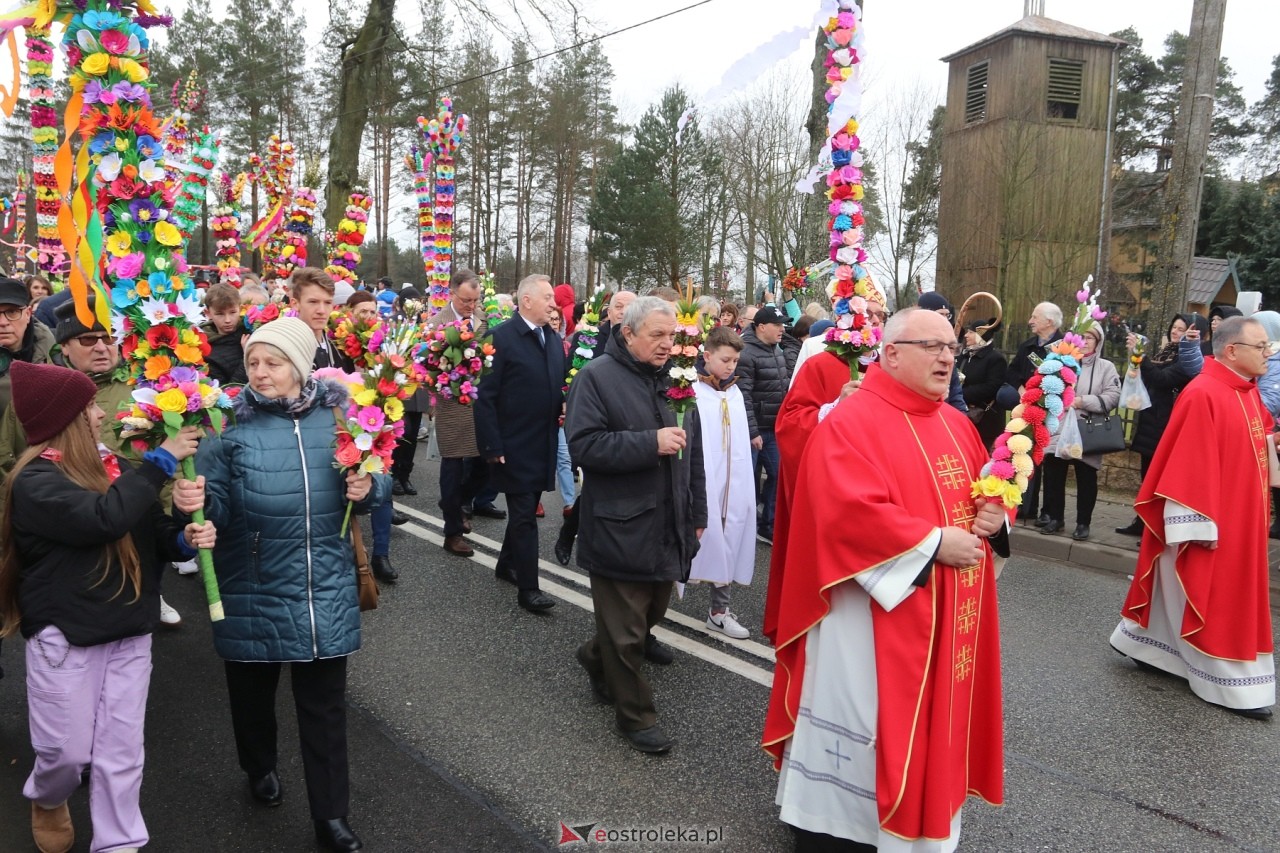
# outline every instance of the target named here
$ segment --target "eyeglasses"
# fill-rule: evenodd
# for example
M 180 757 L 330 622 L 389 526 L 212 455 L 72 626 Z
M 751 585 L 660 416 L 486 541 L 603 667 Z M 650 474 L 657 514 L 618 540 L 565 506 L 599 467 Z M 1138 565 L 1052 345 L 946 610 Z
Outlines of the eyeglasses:
M 963 348 L 959 342 L 948 342 L 930 339 L 921 339 L 919 340 L 900 340 L 886 342 L 896 345 L 909 344 L 918 346 L 927 353 L 935 357 L 940 355 L 944 349 L 949 350 L 953 356 L 959 355 Z
M 16 322 L 23 318 L 24 313 L 27 309 L 24 307 L 10 307 L 8 308 L 0 309 L 0 315 L 10 322 Z
M 1238 342 L 1233 342 L 1230 346 L 1241 347 L 1246 347 L 1257 350 L 1261 353 L 1268 354 L 1273 353 L 1276 345 L 1271 342 L 1265 342 L 1253 344 Z
M 108 334 L 87 334 L 73 338 L 79 345 L 88 348 L 94 347 L 100 343 L 111 347 L 114 338 Z

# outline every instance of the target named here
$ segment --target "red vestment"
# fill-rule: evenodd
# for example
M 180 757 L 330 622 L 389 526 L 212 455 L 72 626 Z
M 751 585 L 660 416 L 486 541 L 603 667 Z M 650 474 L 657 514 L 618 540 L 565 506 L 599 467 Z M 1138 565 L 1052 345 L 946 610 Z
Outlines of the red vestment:
M 976 430 L 964 415 L 942 402 L 922 398 L 874 365 L 867 370 L 861 390 L 842 403 L 815 429 L 804 455 L 792 495 L 794 518 L 814 519 L 807 534 L 796 522 L 789 541 L 778 610 L 776 670 L 762 743 L 780 764 L 786 742 L 794 733 L 805 672 L 806 635 L 830 613 L 832 587 L 845 582 L 870 583 L 875 573 L 924 543 L 936 528 L 953 525 L 969 529 L 976 509 L 969 488 L 988 456 Z M 949 837 L 953 818 L 971 792 L 995 804 L 1003 801 L 1003 771 L 999 629 L 992 555 L 988 545 L 982 564 L 961 569 L 934 563 L 925 583 L 890 610 L 870 600 L 875 649 L 849 649 L 849 654 L 875 654 L 878 706 L 875 737 L 877 807 L 882 830 L 906 839 Z
M 1263 405 L 1255 383 L 1245 379 L 1215 360 L 1206 359 L 1202 372 L 1180 392 L 1169 423 L 1140 489 L 1135 508 L 1145 525 L 1137 569 L 1122 611 L 1123 616 L 1148 629 L 1157 562 L 1165 549 L 1165 503 L 1172 500 L 1206 517 L 1218 527 L 1218 547 L 1213 550 L 1194 544 L 1182 544 L 1176 559 L 1176 573 L 1187 599 L 1180 632 L 1187 643 L 1213 658 L 1254 662 L 1260 653 L 1273 652 L 1268 583 L 1269 467 L 1267 447 L 1273 420 Z
M 762 632 L 776 644 L 777 610 L 785 568 L 793 492 L 799 475 L 802 454 L 818 422 L 821 407 L 838 399 L 844 385 L 850 381 L 850 370 L 846 362 L 827 350 L 813 355 L 803 363 L 785 396 L 775 423 L 775 434 L 780 456 L 779 477 L 776 499 L 774 534 Z M 812 528 L 807 528 L 806 535 L 812 535 Z

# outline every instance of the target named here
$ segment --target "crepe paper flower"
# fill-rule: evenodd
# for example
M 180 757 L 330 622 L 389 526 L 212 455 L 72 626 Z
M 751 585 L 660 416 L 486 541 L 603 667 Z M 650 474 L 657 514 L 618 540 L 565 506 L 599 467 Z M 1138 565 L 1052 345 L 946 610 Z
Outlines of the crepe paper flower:
M 1047 445 L 1061 426 L 1061 415 L 1070 408 L 1074 399 L 1074 384 L 1078 375 L 1080 352 L 1070 338 L 1078 338 L 1098 319 L 1097 292 L 1091 290 L 1091 276 L 1076 295 L 1079 305 L 1068 334 L 1050 346 L 1045 358 L 1036 364 L 1036 371 L 1027 382 L 1019 403 L 1013 410 L 1003 433 L 997 437 L 990 459 L 981 470 L 971 489 L 972 496 L 998 500 L 1009 510 L 1018 506 L 1034 472 L 1034 466 L 1042 462 Z
M 149 183 L 156 183 L 164 180 L 166 176 L 165 170 L 161 167 L 152 159 L 145 159 L 138 164 L 138 177 L 143 181 Z
M 404 400 L 408 399 L 426 378 L 426 370 L 411 357 L 420 347 L 424 330 L 414 322 L 402 322 L 378 329 L 378 335 L 367 335 L 371 347 L 376 340 L 377 348 L 366 352 L 360 359 L 363 369 L 353 378 L 356 383 L 343 421 L 338 426 L 338 439 L 334 465 L 341 471 L 353 470 L 363 473 L 377 473 L 390 470 L 392 454 L 397 440 L 403 433 Z M 343 536 L 349 521 L 351 507 L 349 502 L 342 526 Z M 341 322 L 334 322 L 333 329 L 341 328 Z
M 161 221 L 156 223 L 154 233 L 156 240 L 164 246 L 173 247 L 179 246 L 183 243 L 181 232 L 173 225 L 168 222 Z
M 178 296 L 175 303 L 187 323 L 194 327 L 198 327 L 208 320 L 204 308 L 196 296 L 185 293 Z
M 426 386 L 433 402 L 441 398 L 469 406 L 476 398 L 482 375 L 492 367 L 494 349 L 488 336 L 477 341 L 465 320 L 436 326 L 425 340 L 422 353 L 423 366 L 427 375 Z M 477 349 L 484 355 L 479 360 L 466 355 L 466 349 Z M 476 359 L 480 362 L 478 367 L 473 363 Z

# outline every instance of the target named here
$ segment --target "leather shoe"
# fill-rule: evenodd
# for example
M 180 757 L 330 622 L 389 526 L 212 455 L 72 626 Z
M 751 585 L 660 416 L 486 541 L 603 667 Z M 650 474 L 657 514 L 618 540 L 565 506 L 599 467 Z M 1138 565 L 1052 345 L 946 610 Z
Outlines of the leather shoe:
M 545 517 L 545 511 L 542 503 L 538 502 L 535 513 L 536 518 L 541 518 Z
M 602 673 L 595 673 L 583 658 L 581 646 L 576 654 L 576 659 L 583 668 L 587 672 L 592 692 L 598 704 L 610 705 L 615 703 Z
M 1140 518 L 1135 517 L 1133 521 L 1128 526 L 1122 527 L 1114 528 L 1115 532 L 1119 534 L 1134 536 L 1142 536 L 1144 525 Z
M 265 775 L 256 779 L 250 778 L 249 783 L 250 791 L 253 798 L 257 802 L 270 807 L 276 807 L 281 805 L 283 797 L 282 786 L 276 771 L 270 771 Z
M 443 549 L 450 553 L 460 556 L 469 557 L 474 554 L 474 550 L 462 535 L 455 535 L 444 538 Z
M 538 590 L 520 590 L 518 594 L 518 603 L 520 607 L 530 612 L 538 613 L 547 611 L 556 605 L 555 600 Z
M 1085 524 L 1078 524 L 1072 535 L 1072 539 L 1078 541 L 1086 541 L 1090 536 L 1090 526 Z
M 31 801 L 31 818 L 32 836 L 38 850 L 44 853 L 68 853 L 74 845 L 75 839 L 74 827 L 69 812 L 67 802 L 50 809 L 41 808 L 36 802 Z
M 405 496 L 406 493 L 401 480 L 397 478 L 393 479 L 392 488 L 392 496 Z
M 1042 528 L 1052 521 L 1048 513 L 1041 513 L 1033 525 L 1038 528 Z
M 515 571 L 507 567 L 496 567 L 494 573 L 496 579 L 504 581 L 514 585 L 518 585 L 518 580 Z
M 482 505 L 474 505 L 472 515 L 493 519 L 502 520 L 506 519 L 507 515 L 506 511 L 495 506 L 491 505 L 486 506 Z
M 1052 519 L 1047 519 L 1043 525 L 1037 524 L 1040 528 L 1039 532 L 1044 535 L 1051 535 L 1062 531 L 1065 526 L 1063 521 Z
M 462 529 L 464 534 L 469 534 L 473 531 L 470 515 L 464 513 L 462 517 Z
M 666 646 L 661 644 L 654 635 L 648 634 L 645 641 L 644 656 L 649 662 L 659 665 L 669 665 L 674 662 L 674 653 Z
M 557 560 L 562 566 L 568 566 L 571 558 L 574 538 L 566 538 L 563 532 L 558 536 L 554 546 L 554 553 Z
M 648 728 L 635 731 L 629 731 L 618 729 L 619 734 L 625 738 L 631 747 L 639 751 L 651 754 L 663 753 L 671 749 L 673 742 L 655 725 Z
M 563 507 L 562 514 L 565 519 L 570 517 L 573 511 L 573 505 Z
M 1251 719 L 1263 721 L 1269 721 L 1273 715 L 1273 710 L 1269 707 L 1261 707 L 1252 709 L 1241 709 L 1227 708 L 1227 710 L 1237 715 Z
M 316 838 L 317 842 L 323 849 L 331 851 L 354 851 L 362 849 L 362 843 L 352 830 L 345 817 L 335 819 L 314 821 Z
M 389 560 L 389 556 L 383 555 L 374 555 L 371 559 L 371 568 L 374 575 L 377 580 L 390 583 L 395 582 L 399 576 Z
M 399 526 L 408 522 L 410 518 L 407 514 L 397 509 L 394 509 L 392 515 L 391 520 L 391 524 L 395 526 Z

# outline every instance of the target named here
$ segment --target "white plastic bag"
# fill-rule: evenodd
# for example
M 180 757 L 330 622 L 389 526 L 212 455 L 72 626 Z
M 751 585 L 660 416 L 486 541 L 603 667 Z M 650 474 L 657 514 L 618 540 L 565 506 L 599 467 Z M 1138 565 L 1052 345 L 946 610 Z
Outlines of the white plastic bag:
M 1140 369 L 1136 366 L 1132 366 L 1126 373 L 1121 387 L 1120 406 L 1137 411 L 1144 410 L 1151 407 L 1152 403 L 1148 392 L 1142 379 Z
M 1080 459 L 1083 454 L 1082 437 L 1075 408 L 1070 408 L 1060 418 L 1060 428 L 1056 438 L 1056 456 L 1063 459 L 1074 460 Z
M 432 419 L 428 421 L 429 427 L 429 436 L 427 446 L 427 456 L 428 460 L 437 460 L 441 458 L 436 435 L 435 421 Z

